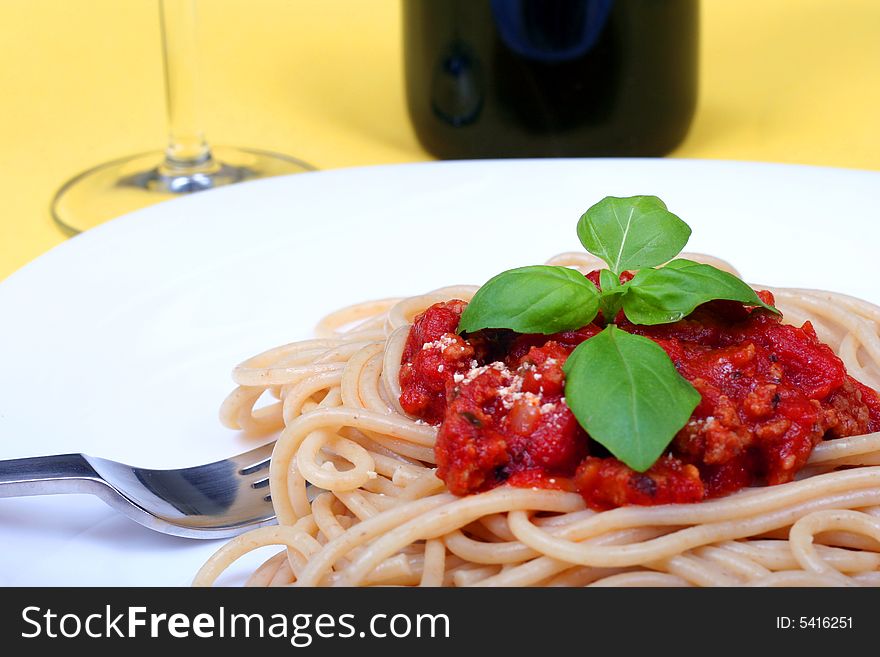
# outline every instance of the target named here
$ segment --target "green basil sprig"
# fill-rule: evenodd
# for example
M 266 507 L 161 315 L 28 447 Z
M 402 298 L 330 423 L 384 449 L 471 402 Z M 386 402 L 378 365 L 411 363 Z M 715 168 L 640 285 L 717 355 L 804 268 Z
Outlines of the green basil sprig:
M 699 393 L 680 375 L 662 348 L 651 340 L 619 330 L 614 324 L 620 309 L 631 323 L 647 325 L 672 323 L 685 317 L 701 304 L 720 298 L 779 312 L 763 302 L 751 288 L 736 277 L 711 266 L 682 259 L 672 260 L 685 246 L 692 230 L 656 196 L 638 196 L 627 198 L 607 197 L 586 211 L 577 224 L 578 237 L 587 250 L 608 263 L 608 269 L 600 271 L 600 290 L 573 269 L 547 266 L 525 267 L 500 273 L 479 289 L 462 315 L 458 332 L 472 332 L 485 328 L 507 328 L 523 333 L 552 333 L 579 328 L 593 321 L 600 310 L 607 326 L 597 335 L 580 344 L 566 360 L 565 400 L 583 428 L 616 457 L 635 470 L 643 472 L 657 460 L 689 418 L 700 399 Z M 631 281 L 621 285 L 619 275 L 628 270 L 639 270 Z M 663 268 L 654 268 L 670 260 Z

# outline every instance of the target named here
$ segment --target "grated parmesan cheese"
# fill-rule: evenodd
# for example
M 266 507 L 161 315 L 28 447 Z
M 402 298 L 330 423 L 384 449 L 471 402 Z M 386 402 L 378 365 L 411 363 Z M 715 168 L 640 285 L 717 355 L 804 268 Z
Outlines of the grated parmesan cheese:
M 449 335 L 445 335 L 440 338 L 431 342 L 427 342 L 422 345 L 422 350 L 437 349 L 442 353 L 450 346 L 457 344 L 457 339 L 453 336 Z
M 559 404 L 566 405 L 565 397 L 561 397 L 557 402 L 544 402 L 542 386 L 538 393 L 526 392 L 522 390 L 524 379 L 523 375 L 514 372 L 502 362 L 498 361 L 485 365 L 480 366 L 475 359 L 470 361 L 470 369 L 465 372 L 458 372 L 453 375 L 453 381 L 457 384 L 469 384 L 475 381 L 478 377 L 492 369 L 498 371 L 501 375 L 503 384 L 495 390 L 496 397 L 506 410 L 511 410 L 516 402 L 523 402 L 529 406 L 534 407 L 543 415 L 560 410 Z M 524 364 L 518 371 L 524 373 L 535 367 Z M 550 364 L 556 364 L 556 359 L 549 358 L 546 362 Z M 536 380 L 542 378 L 540 373 L 532 374 Z M 554 418 L 558 424 L 559 418 Z

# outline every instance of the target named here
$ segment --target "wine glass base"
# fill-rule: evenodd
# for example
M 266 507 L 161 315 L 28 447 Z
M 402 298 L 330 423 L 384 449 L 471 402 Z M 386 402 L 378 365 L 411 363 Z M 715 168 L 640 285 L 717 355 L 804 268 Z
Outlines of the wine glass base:
M 194 171 L 183 172 L 165 167 L 165 152 L 158 151 L 131 156 L 105 163 L 79 174 L 64 184 L 52 200 L 51 211 L 54 220 L 67 234 L 75 234 L 96 226 L 110 219 L 147 206 L 184 195 L 248 180 L 312 171 L 313 167 L 292 157 L 260 150 L 220 146 L 213 149 L 214 163 Z

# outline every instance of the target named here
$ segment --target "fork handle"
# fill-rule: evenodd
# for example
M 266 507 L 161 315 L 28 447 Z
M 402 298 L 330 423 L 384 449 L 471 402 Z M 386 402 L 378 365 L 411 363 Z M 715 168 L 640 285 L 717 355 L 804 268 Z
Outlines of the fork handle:
M 63 493 L 94 493 L 105 486 L 105 482 L 82 454 L 66 454 L 16 459 L 0 461 L 0 498 L 22 496 L 45 495 Z

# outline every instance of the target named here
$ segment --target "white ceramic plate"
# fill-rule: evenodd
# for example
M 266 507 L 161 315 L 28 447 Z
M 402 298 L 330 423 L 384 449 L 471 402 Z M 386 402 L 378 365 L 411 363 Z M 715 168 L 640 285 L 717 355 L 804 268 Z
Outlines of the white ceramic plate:
M 177 467 L 213 461 L 252 447 L 255 441 L 219 425 L 216 409 L 231 387 L 229 372 L 237 362 L 268 347 L 306 337 L 320 316 L 342 305 L 371 298 L 414 294 L 452 283 L 479 283 L 505 268 L 541 262 L 559 251 L 579 249 L 574 226 L 582 211 L 605 195 L 656 194 L 694 228 L 689 250 L 712 253 L 734 262 L 747 280 L 844 291 L 880 303 L 876 249 L 880 232 L 880 173 L 748 163 L 670 160 L 542 160 L 433 163 L 320 172 L 243 184 L 158 205 L 118 219 L 63 244 L 0 283 L 0 459 L 77 451 L 149 467 Z M 97 499 L 82 495 L 0 499 L 0 585 L 185 585 L 219 543 L 160 536 L 116 514 Z M 226 575 L 223 583 L 239 583 L 257 556 Z

